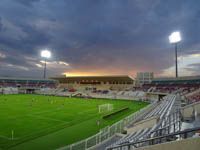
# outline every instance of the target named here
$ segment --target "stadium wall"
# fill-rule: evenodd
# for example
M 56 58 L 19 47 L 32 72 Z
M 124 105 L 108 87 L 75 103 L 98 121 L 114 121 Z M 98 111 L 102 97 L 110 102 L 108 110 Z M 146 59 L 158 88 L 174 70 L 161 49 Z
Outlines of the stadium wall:
M 182 114 L 184 118 L 190 118 L 194 116 L 194 110 L 198 113 L 196 114 L 200 114 L 200 102 L 197 102 L 186 106 L 182 108 L 181 109 Z

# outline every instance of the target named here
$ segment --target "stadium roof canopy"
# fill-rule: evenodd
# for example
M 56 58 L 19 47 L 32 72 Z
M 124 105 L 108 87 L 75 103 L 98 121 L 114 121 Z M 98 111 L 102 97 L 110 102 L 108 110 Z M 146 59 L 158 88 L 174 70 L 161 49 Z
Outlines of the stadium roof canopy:
M 127 75 L 120 75 L 116 76 L 77 76 L 61 77 L 53 77 L 51 78 L 59 81 L 60 81 L 60 83 L 64 82 L 73 81 L 96 81 L 96 80 L 104 82 L 105 81 L 109 82 L 110 81 L 127 81 L 129 82 L 134 81 L 136 80 L 132 77 Z
M 13 81 L 22 82 L 26 81 L 27 83 L 27 81 L 32 82 L 56 82 L 56 80 L 48 79 L 40 79 L 26 78 L 14 78 L 4 77 L 0 77 L 0 81 Z
M 157 78 L 153 79 L 152 83 L 158 83 L 159 81 L 159 83 L 163 82 L 161 83 L 175 82 L 200 82 L 200 76 L 185 76 L 185 77 L 171 78 Z

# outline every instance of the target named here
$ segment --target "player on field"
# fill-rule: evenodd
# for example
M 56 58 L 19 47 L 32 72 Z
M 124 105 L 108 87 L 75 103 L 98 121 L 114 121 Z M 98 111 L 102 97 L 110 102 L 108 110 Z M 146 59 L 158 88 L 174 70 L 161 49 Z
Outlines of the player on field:
M 100 122 L 101 121 L 97 120 L 96 124 L 99 128 L 100 124 Z

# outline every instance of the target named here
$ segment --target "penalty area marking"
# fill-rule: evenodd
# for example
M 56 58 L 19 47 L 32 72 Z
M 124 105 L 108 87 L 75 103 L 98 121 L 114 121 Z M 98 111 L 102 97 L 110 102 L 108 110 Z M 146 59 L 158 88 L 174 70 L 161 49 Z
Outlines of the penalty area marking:
M 49 111 L 45 111 L 36 113 L 30 114 L 31 115 L 44 114 L 42 113 L 55 112 L 63 109 L 59 108 L 58 109 Z
M 91 109 L 87 111 L 80 112 L 77 114 L 84 114 L 91 111 L 97 110 L 97 108 L 93 109 Z
M 0 138 L 3 138 L 9 140 L 16 140 L 20 138 L 10 138 L 6 136 L 0 135 Z
M 33 134 L 29 134 L 16 138 L 12 138 L 14 139 L 10 138 L 9 138 L 5 136 L 1 136 L 0 134 L 0 138 L 1 137 L 8 140 L 15 140 L 23 138 L 27 136 L 31 136 L 35 134 Z M 63 124 L 71 124 L 69 123 L 76 121 L 81 119 L 76 119 L 72 121 L 70 121 L 68 122 L 55 119 L 58 121 L 63 122 Z M 48 127 L 50 128 L 47 128 L 39 130 L 39 132 L 34 133 L 37 134 L 35 133 L 39 133 L 45 130 L 50 129 L 53 127 Z M 45 118 L 41 117 L 44 119 L 52 120 L 50 119 L 52 118 L 47 118 L 43 117 Z M 92 117 L 94 117 L 95 116 L 95 117 L 99 115 L 93 115 Z M 40 117 L 38 116 L 34 116 L 34 115 L 31 117 Z M 31 115 L 27 115 L 25 116 L 29 116 Z
M 63 109 L 59 108 L 58 109 L 51 111 L 46 111 L 30 114 L 26 115 L 22 115 L 24 116 L 28 116 L 38 118 L 49 120 L 60 122 L 63 122 L 64 124 L 68 124 L 74 121 L 73 119 L 73 121 L 69 121 L 69 122 L 56 119 L 46 117 L 36 116 L 36 114 L 40 114 L 50 112 L 55 112 Z M 11 138 L 1 135 L 0 134 L 0 138 L 3 138 L 9 140 L 16 140 L 21 138 L 24 137 L 24 136 L 17 138 Z M 97 110 L 96 107 L 95 109 L 91 109 L 87 111 L 80 112 L 77 114 L 84 114 L 88 112 L 95 111 L 93 110 Z M 13 118 L 17 118 L 22 116 L 17 116 L 18 117 L 10 117 Z M 69 116 L 73 116 L 75 115 L 71 115 Z M 80 119 L 76 119 L 74 120 L 78 120 Z M 98 115 L 93 115 L 96 116 Z M 32 135 L 31 133 L 30 135 Z M 24 135 L 26 136 L 28 135 Z
M 60 122 L 69 123 L 69 122 L 64 121 L 56 119 L 45 117 L 33 115 L 28 115 L 26 116 L 31 116 L 32 117 L 44 119 L 49 120 Z

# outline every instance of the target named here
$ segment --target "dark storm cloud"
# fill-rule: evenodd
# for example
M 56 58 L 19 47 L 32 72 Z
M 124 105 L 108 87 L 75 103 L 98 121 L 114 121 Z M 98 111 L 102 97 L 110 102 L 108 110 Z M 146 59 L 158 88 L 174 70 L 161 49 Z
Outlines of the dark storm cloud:
M 191 64 L 187 65 L 184 69 L 190 72 L 195 75 L 196 74 L 200 74 L 200 63 L 194 63 L 196 64 Z
M 2 20 L 0 16 L 0 33 L 3 27 Z
M 15 1 L 29 7 L 32 7 L 33 3 L 39 2 L 41 0 L 13 0 Z
M 33 49 L 36 47 L 46 45 L 51 42 L 51 35 L 47 34 L 49 33 L 43 33 L 45 32 L 41 30 L 36 28 L 36 27 L 30 25 L 26 25 L 23 24 L 19 25 L 19 26 L 22 32 L 23 32 L 28 36 L 24 37 L 21 37 L 20 39 L 20 43 L 23 43 L 24 49 L 26 48 Z
M 1 33 L 0 38 L 0 52 L 10 55 L 5 59 L 0 59 L 0 62 L 15 64 L 29 68 L 29 71 L 25 74 L 37 75 L 37 69 L 42 70 L 29 63 L 29 60 L 23 58 L 27 56 L 37 58 L 33 63 L 39 63 L 39 51 L 44 48 L 48 48 L 52 50 L 53 56 L 50 61 L 66 61 L 71 65 L 65 70 L 61 67 L 59 71 L 49 70 L 51 74 L 66 72 L 93 72 L 108 74 L 134 74 L 138 71 L 153 71 L 158 75 L 164 70 L 174 65 L 174 47 L 168 43 L 168 35 L 173 31 L 180 30 L 184 40 L 179 44 L 179 55 L 183 55 L 199 53 L 199 49 L 200 21 L 198 21 L 200 14 L 199 6 L 200 2 L 196 0 L 187 1 L 179 0 L 170 0 L 166 1 L 162 0 L 61 0 L 57 1 L 53 0 L 2 0 L 0 3 L 0 29 Z M 11 54 L 18 55 L 14 60 Z

